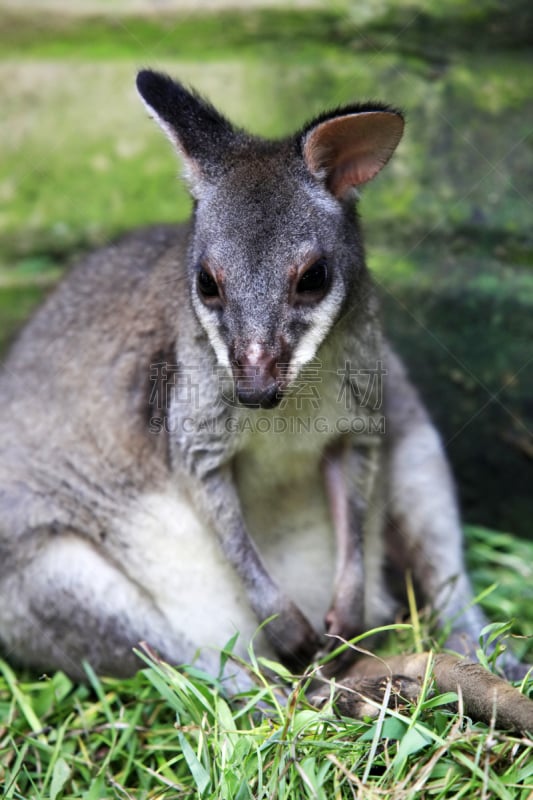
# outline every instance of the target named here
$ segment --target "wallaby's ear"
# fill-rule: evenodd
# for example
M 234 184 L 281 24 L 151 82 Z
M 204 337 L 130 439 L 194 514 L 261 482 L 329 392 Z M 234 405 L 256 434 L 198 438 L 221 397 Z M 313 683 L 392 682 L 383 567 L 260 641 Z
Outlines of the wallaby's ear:
M 340 110 L 318 118 L 307 126 L 301 137 L 302 154 L 309 170 L 318 178 L 325 181 L 326 186 L 332 194 L 340 199 L 348 197 L 353 188 L 372 179 L 388 161 L 400 140 L 403 132 L 404 123 L 402 114 L 385 106 L 374 105 L 369 107 L 359 106 Z
M 230 123 L 209 103 L 193 92 L 189 91 L 166 75 L 149 70 L 143 70 L 138 73 L 136 83 L 138 91 L 150 114 L 159 124 L 183 158 L 186 176 L 194 193 L 204 179 L 214 172 L 222 151 L 230 145 L 236 134 Z

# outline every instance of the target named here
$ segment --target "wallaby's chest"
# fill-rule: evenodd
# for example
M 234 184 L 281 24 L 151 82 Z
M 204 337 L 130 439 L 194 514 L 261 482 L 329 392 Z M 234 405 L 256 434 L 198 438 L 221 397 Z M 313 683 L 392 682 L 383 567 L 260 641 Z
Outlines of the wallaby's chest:
M 338 426 L 337 390 L 335 386 L 322 385 L 316 393 L 304 397 L 296 393 L 278 408 L 271 411 L 251 413 L 242 417 L 240 423 L 243 434 L 242 447 L 235 457 L 234 468 L 237 487 L 247 527 L 271 573 L 315 624 L 320 627 L 331 598 L 334 568 L 334 540 L 331 516 L 325 489 L 323 466 L 325 454 L 333 441 L 339 437 Z
M 329 605 L 334 569 L 334 538 L 321 465 L 322 453 L 311 436 L 286 434 L 258 437 L 236 458 L 235 471 L 237 487 L 247 527 L 272 575 L 319 629 Z

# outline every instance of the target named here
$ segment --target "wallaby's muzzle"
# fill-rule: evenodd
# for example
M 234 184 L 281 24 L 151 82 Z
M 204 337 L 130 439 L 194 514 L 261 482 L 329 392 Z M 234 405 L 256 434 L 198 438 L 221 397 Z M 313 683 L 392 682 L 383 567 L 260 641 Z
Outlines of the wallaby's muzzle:
M 237 398 L 242 405 L 253 408 L 261 408 L 266 409 L 275 407 L 281 400 L 283 393 L 283 369 L 284 365 L 281 361 L 279 354 L 271 355 L 261 348 L 252 344 L 241 358 L 236 358 L 233 362 L 232 367 L 236 390 Z
M 268 374 L 262 373 L 257 366 L 248 365 L 245 367 L 234 367 L 234 375 L 237 397 L 240 403 L 246 407 L 267 409 L 277 406 L 281 400 L 283 392 L 281 383 Z

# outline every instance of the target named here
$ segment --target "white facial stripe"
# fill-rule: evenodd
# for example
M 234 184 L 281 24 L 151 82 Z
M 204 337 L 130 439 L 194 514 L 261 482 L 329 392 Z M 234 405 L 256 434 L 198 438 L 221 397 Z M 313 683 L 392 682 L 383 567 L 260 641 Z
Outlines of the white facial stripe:
M 295 380 L 301 368 L 315 357 L 317 351 L 331 328 L 341 304 L 341 297 L 336 293 L 332 292 L 316 309 L 314 319 L 310 328 L 303 336 L 294 351 L 288 372 L 289 382 Z
M 218 363 L 229 370 L 231 370 L 231 366 L 226 345 L 219 333 L 217 325 L 211 312 L 209 312 L 201 302 L 193 298 L 195 309 L 201 321 L 203 327 L 207 334 L 216 355 Z

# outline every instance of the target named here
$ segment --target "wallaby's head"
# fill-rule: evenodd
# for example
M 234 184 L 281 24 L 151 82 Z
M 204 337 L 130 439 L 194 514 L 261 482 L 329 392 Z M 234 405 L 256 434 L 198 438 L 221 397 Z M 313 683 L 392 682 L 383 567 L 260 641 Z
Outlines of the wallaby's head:
M 356 301 L 357 287 L 366 268 L 354 208 L 355 188 L 372 178 L 385 165 L 401 138 L 404 124 L 400 113 L 376 103 L 341 108 L 318 117 L 293 136 L 279 141 L 267 141 L 238 130 L 209 104 L 165 75 L 143 70 L 137 77 L 138 90 L 148 108 L 178 150 L 184 162 L 185 175 L 195 201 L 194 221 L 188 266 L 193 307 L 221 363 L 233 372 L 238 399 L 247 406 L 274 407 L 304 365 L 309 362 L 342 312 Z

